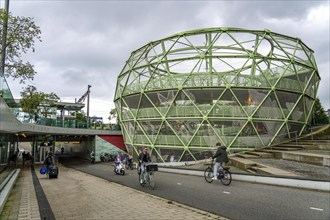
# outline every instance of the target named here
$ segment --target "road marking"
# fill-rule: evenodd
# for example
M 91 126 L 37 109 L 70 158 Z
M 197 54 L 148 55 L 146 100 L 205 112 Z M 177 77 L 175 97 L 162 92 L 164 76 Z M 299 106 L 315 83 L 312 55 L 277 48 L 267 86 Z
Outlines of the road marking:
M 230 192 L 224 191 L 222 192 L 225 194 L 230 194 Z
M 319 211 L 323 211 L 324 210 L 320 208 L 310 207 L 310 209 Z
M 177 183 L 177 185 L 183 185 L 181 183 Z

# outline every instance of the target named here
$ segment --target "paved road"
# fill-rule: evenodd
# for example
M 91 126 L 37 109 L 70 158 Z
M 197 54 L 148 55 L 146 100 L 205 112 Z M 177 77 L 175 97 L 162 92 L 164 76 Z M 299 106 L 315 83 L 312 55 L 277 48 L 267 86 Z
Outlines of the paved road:
M 220 182 L 206 183 L 204 179 L 200 177 L 157 172 L 155 176 L 156 189 L 152 191 L 147 187 L 141 187 L 138 182 L 138 178 L 136 170 L 129 170 L 125 176 L 116 175 L 113 171 L 113 167 L 108 163 L 104 163 L 92 165 L 85 161 L 80 159 L 67 157 L 62 159 L 62 163 L 69 167 L 124 185 L 152 194 L 210 212 L 232 219 L 330 219 L 330 193 L 307 190 L 281 187 L 235 181 L 229 186 L 223 186 Z

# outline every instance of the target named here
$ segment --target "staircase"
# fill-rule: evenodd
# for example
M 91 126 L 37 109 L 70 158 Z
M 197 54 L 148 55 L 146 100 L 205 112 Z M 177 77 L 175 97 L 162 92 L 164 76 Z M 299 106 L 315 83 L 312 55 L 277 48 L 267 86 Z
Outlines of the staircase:
M 313 150 L 318 151 L 316 150 L 329 151 L 330 153 L 330 140 L 318 138 L 312 140 L 311 134 L 306 135 L 302 136 L 297 140 L 291 141 L 277 145 L 255 150 L 253 151 L 240 152 L 229 156 L 232 164 L 233 165 L 248 172 L 256 174 L 264 174 L 282 176 L 298 176 L 291 172 L 284 170 L 264 165 L 253 161 L 253 159 L 264 158 L 281 159 L 295 161 L 303 163 L 312 164 L 322 166 L 326 166 L 330 167 L 330 154 L 313 153 Z M 313 135 L 317 137 L 318 133 L 326 134 L 330 132 L 330 126 L 328 125 L 323 127 L 322 127 L 317 131 L 313 132 L 312 136 Z

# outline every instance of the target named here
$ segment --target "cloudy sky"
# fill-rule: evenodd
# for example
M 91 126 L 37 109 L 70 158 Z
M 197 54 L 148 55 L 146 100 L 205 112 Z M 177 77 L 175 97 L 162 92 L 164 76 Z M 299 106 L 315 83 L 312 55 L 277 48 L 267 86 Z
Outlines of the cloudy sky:
M 36 52 L 28 54 L 25 59 L 33 63 L 38 73 L 33 81 L 26 83 L 34 85 L 41 91 L 47 93 L 54 92 L 61 97 L 62 101 L 73 101 L 85 93 L 88 84 L 92 85 L 90 115 L 103 116 L 105 123 L 109 110 L 114 107 L 113 101 L 117 77 L 132 51 L 139 48 L 147 43 L 182 31 L 210 27 L 237 27 L 251 29 L 267 29 L 287 35 L 301 38 L 303 42 L 315 51 L 315 56 L 322 79 L 319 91 L 319 97 L 325 109 L 330 108 L 329 45 L 329 1 L 213 1 L 107 1 L 87 0 L 83 1 L 21 0 L 10 0 L 10 11 L 17 16 L 33 17 L 36 24 L 40 26 L 42 33 L 42 42 L 36 44 Z M 19 98 L 23 85 L 9 79 L 8 81 L 12 90 L 14 97 Z

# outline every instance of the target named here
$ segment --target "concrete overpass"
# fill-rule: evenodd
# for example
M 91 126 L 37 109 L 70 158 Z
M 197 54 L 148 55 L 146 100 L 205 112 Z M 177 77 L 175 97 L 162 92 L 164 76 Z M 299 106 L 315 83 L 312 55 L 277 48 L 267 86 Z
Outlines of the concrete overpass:
M 56 127 L 24 123 L 20 122 L 15 116 L 1 96 L 0 99 L 0 164 L 6 163 L 7 159 L 16 152 L 22 142 L 29 143 L 31 147 L 27 150 L 33 154 L 36 162 L 42 161 L 44 157 L 44 153 L 49 150 L 55 150 L 55 143 L 62 142 L 60 147 L 64 147 L 67 153 L 76 154 L 86 158 L 92 150 L 96 152 L 96 156 L 103 152 L 118 150 L 125 150 L 124 144 L 121 131 L 103 130 L 86 129 L 72 128 Z

